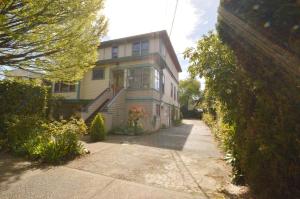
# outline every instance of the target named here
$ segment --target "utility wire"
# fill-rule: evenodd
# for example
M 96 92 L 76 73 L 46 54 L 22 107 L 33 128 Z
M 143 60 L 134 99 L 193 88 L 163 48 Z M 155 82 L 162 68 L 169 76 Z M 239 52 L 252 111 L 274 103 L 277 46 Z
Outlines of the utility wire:
M 174 23 L 177 10 L 178 2 L 180 0 L 176 0 L 176 4 L 175 8 L 172 22 L 170 31 L 169 36 L 170 38 L 172 33 Z

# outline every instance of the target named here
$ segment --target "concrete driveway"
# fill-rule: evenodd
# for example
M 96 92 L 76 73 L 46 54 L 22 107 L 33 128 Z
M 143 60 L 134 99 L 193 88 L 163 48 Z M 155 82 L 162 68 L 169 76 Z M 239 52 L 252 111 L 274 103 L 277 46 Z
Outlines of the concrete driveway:
M 72 161 L 63 166 L 51 167 L 36 166 L 28 162 L 7 156 L 0 157 L 0 198 L 68 198 L 106 198 L 121 199 L 126 198 L 130 199 L 153 198 L 195 198 L 199 199 L 206 198 L 225 198 L 219 191 L 229 184 L 229 169 L 222 159 L 221 155 L 208 128 L 202 121 L 190 120 L 184 120 L 184 125 L 160 131 L 149 135 L 137 136 L 110 136 L 105 142 L 91 143 L 84 143 L 92 153 Z

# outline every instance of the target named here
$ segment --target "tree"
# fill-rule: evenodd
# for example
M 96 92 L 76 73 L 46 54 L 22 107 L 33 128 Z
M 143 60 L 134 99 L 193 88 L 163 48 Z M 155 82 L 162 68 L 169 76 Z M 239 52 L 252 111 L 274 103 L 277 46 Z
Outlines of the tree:
M 45 74 L 46 78 L 53 80 L 75 81 L 81 78 L 83 74 L 95 64 L 97 55 L 97 47 L 99 46 L 100 38 L 105 34 L 107 25 L 106 19 L 100 12 L 103 8 L 103 0 L 45 0 L 41 1 L 33 0 L 4 0 L 0 2 L 0 70 L 4 70 L 7 67 L 23 69 L 27 71 L 32 71 Z
M 200 83 L 198 80 L 190 78 L 184 80 L 180 80 L 179 85 L 179 100 L 182 107 L 186 107 L 189 105 L 187 104 L 191 102 L 195 105 L 193 106 L 197 106 L 201 99 Z
M 192 75 L 205 78 L 205 102 L 212 111 L 204 114 L 204 118 L 209 114 L 213 116 L 208 119 L 216 136 L 218 137 L 227 153 L 226 158 L 231 163 L 233 170 L 233 176 L 236 183 L 246 182 L 250 187 L 251 191 L 256 194 L 254 198 L 299 198 L 300 169 L 299 165 L 300 149 L 299 119 L 300 109 L 294 108 L 299 106 L 299 89 L 295 75 L 287 71 L 281 70 L 284 66 L 275 62 L 242 37 L 236 37 L 231 28 L 224 23 L 222 27 L 222 41 L 217 34 L 211 33 L 198 41 L 196 48 L 187 49 L 185 56 L 189 58 L 190 64 L 189 70 Z
M 90 137 L 92 141 L 100 141 L 104 140 L 106 136 L 106 132 L 104 123 L 104 119 L 102 115 L 99 112 L 94 118 L 91 124 L 90 131 Z

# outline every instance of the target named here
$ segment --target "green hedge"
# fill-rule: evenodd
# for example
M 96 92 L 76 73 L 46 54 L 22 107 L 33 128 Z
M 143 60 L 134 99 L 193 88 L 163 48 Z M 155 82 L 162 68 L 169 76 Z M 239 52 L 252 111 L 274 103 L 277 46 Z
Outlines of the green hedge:
M 42 86 L 34 84 L 29 82 L 2 80 L 0 83 L 0 105 L 1 103 L 0 112 L 0 116 L 12 114 L 17 115 L 30 115 L 35 114 L 44 115 L 47 103 L 47 87 Z
M 218 30 L 221 38 L 233 51 L 240 66 L 238 70 L 242 72 L 243 76 L 239 75 L 233 79 L 242 78 L 239 82 L 239 93 L 235 93 L 236 103 L 236 107 L 230 107 L 230 111 L 235 110 L 238 117 L 234 118 L 236 129 L 234 137 L 234 145 L 235 153 L 240 171 L 243 173 L 245 180 L 250 186 L 257 198 L 267 199 L 268 198 L 300 198 L 300 86 L 300 79 L 299 74 L 290 72 L 286 68 L 286 66 L 276 63 L 269 57 L 261 53 L 255 46 L 248 43 L 237 33 L 221 21 L 219 21 Z M 251 0 L 247 1 L 243 0 L 232 0 L 223 4 L 226 9 L 242 19 L 272 41 L 291 51 L 296 56 L 300 57 L 300 31 L 299 27 L 300 15 L 300 4 L 293 0 L 281 0 L 267 1 Z M 270 25 L 268 28 L 262 27 L 267 21 Z M 260 9 L 253 9 L 253 6 L 258 6 Z M 298 26 L 297 30 L 292 28 Z
M 204 76 L 206 81 L 204 108 L 205 112 L 204 119 L 213 128 L 216 135 L 221 142 L 227 154 L 226 158 L 230 161 L 235 177 L 235 181 L 239 183 L 244 182 L 249 185 L 251 190 L 255 194 L 254 198 L 263 199 L 300 198 L 300 86 L 300 78 L 295 74 L 288 73 L 283 67 L 274 63 L 266 56 L 260 53 L 252 46 L 248 44 L 221 23 L 219 27 L 219 33 L 229 46 L 224 44 L 217 35 L 210 34 L 199 41 L 196 49 L 191 49 L 186 52 L 186 56 L 190 58 L 190 66 L 189 71 L 194 75 Z

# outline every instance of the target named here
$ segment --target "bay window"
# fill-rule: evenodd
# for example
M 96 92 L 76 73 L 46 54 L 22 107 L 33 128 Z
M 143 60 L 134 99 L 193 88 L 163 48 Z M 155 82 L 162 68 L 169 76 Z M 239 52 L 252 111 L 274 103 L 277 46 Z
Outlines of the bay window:
M 150 88 L 150 86 L 151 68 L 133 68 L 128 70 L 128 87 L 130 88 L 141 89 L 145 89 Z

